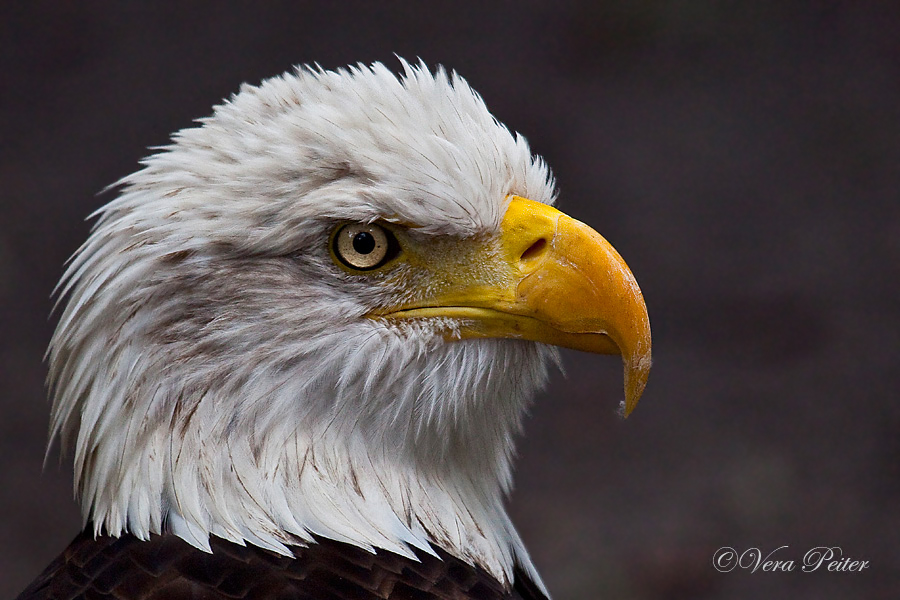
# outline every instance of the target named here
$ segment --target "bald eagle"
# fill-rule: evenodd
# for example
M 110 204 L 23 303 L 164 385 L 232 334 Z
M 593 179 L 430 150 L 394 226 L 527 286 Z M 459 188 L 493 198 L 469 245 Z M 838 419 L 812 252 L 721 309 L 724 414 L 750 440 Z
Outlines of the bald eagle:
M 553 208 L 556 188 L 547 167 L 522 138 L 499 123 L 461 76 L 404 62 L 399 77 L 380 63 L 332 71 L 304 67 L 254 86 L 248 85 L 118 183 L 120 195 L 98 211 L 91 236 L 74 256 L 59 286 L 63 309 L 49 348 L 52 437 L 73 451 L 76 494 L 84 514 L 84 530 L 19 598 L 545 598 L 547 593 L 503 505 L 511 484 L 511 460 L 524 409 L 545 382 L 559 346 L 624 357 L 626 416 L 643 392 L 650 366 L 650 329 L 642 293 L 624 261 L 599 233 Z

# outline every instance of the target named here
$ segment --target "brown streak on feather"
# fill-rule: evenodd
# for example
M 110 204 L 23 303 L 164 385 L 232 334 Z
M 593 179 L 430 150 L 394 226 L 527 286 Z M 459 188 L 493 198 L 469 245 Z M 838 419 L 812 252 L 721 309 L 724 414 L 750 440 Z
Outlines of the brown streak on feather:
M 302 480 L 303 475 L 309 456 L 310 448 L 307 448 L 300 465 L 298 476 L 298 480 Z
M 194 254 L 194 252 L 190 250 L 182 250 L 168 253 L 160 257 L 161 262 L 168 265 L 176 265 L 181 263 Z
M 365 499 L 364 495 L 360 486 L 358 477 L 354 467 L 350 463 L 349 469 L 349 473 L 351 480 L 353 488 L 356 493 L 360 498 Z

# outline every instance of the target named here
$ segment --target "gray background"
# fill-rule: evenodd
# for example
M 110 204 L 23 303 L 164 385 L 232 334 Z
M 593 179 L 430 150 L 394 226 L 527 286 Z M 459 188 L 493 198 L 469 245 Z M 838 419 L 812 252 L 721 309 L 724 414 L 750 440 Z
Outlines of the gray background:
M 614 415 L 621 391 L 621 367 L 614 358 L 565 353 L 567 377 L 556 376 L 527 423 L 510 510 L 556 598 L 900 598 L 900 403 L 896 402 L 900 269 L 900 3 L 677 0 L 556 2 L 336 3 L 328 9 L 301 2 L 236 3 L 196 2 L 182 8 L 83 3 L 4 3 L 0 11 L 0 553 L 0 598 L 18 593 L 67 543 L 80 528 L 67 463 L 41 470 L 48 416 L 42 355 L 54 325 L 49 296 L 66 259 L 87 235 L 86 215 L 113 196 L 95 194 L 135 168 L 140 157 L 239 87 L 309 61 L 330 67 L 381 60 L 398 69 L 394 53 L 457 69 L 482 94 L 497 117 L 526 136 L 559 177 L 562 209 L 598 228 L 625 256 L 645 292 L 654 329 L 654 368 L 645 397 L 627 422 Z M 872 562 L 864 573 L 716 573 L 711 562 L 719 546 L 772 550 L 784 544 L 778 557 L 798 559 L 814 545 L 841 546 L 845 554 Z

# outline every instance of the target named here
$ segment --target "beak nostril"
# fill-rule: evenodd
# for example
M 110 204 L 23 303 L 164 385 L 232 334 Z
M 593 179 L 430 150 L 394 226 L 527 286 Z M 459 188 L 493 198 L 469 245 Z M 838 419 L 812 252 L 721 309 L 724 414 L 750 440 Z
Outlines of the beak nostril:
M 547 241 L 543 238 L 539 238 L 522 253 L 520 260 L 527 261 L 539 257 L 545 249 L 547 245 Z

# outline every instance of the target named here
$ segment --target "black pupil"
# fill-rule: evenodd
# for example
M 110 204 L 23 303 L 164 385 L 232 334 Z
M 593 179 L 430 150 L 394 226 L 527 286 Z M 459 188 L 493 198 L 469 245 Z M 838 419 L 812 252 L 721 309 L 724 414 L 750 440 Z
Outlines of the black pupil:
M 376 241 L 373 235 L 368 232 L 359 232 L 353 237 L 352 244 L 353 248 L 357 253 L 365 255 L 370 253 L 375 249 Z

